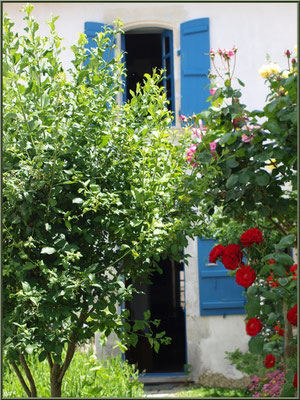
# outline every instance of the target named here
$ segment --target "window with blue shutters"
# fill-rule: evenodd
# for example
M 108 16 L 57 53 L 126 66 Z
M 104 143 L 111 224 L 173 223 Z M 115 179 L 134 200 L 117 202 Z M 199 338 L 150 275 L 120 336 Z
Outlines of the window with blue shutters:
M 209 80 L 207 76 L 209 74 L 210 64 L 209 52 L 210 48 L 209 39 L 209 18 L 201 18 L 182 23 L 180 27 L 180 43 L 181 47 L 180 51 L 181 61 L 181 105 L 180 114 L 190 116 L 195 113 L 199 113 L 208 107 L 206 100 L 210 94 L 209 93 Z
M 246 297 L 244 293 L 244 288 L 240 286 L 235 282 L 235 278 L 229 275 L 227 270 L 221 262 L 213 263 L 209 263 L 209 254 L 216 243 L 216 241 L 212 239 L 202 239 L 198 238 L 198 257 L 199 279 L 200 309 L 200 316 L 219 315 L 224 315 L 245 314 L 244 306 L 246 302 Z

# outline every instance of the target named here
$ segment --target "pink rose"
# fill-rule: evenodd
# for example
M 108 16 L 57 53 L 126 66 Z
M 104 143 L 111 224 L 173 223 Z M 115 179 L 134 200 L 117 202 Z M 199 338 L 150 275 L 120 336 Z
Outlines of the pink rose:
M 215 160 L 216 159 L 216 155 L 215 151 L 217 146 L 217 143 L 215 142 L 211 142 L 210 144 L 209 142 L 210 148 L 210 152 L 211 150 L 212 156 Z
M 234 51 L 230 50 L 228 52 L 227 50 L 227 55 L 230 57 L 234 56 L 235 52 L 234 54 Z
M 213 96 L 217 90 L 217 88 L 213 88 L 210 90 L 210 94 Z
M 181 118 L 182 122 L 186 122 L 188 118 L 184 115 L 180 115 L 180 120 Z
M 251 135 L 249 136 L 245 134 L 242 134 L 242 142 L 247 143 L 249 143 L 254 139 L 255 135 Z
M 194 138 L 198 138 L 202 139 L 201 130 L 200 128 L 192 128 L 192 137 Z
M 197 146 L 196 144 L 192 144 L 187 153 L 187 161 L 190 163 L 192 163 L 195 153 L 197 150 Z M 191 164 L 195 167 L 196 167 L 199 165 L 195 163 Z
M 216 149 L 217 143 L 215 142 L 211 142 L 210 144 L 209 142 L 211 152 L 214 152 Z

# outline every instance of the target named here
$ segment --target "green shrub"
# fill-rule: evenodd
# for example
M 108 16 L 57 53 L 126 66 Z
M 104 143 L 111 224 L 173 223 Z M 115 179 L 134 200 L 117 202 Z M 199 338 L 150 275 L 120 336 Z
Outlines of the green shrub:
M 77 351 L 63 382 L 63 392 L 65 397 L 141 397 L 143 394 L 143 384 L 138 381 L 138 370 L 127 362 L 122 360 L 121 356 L 113 357 L 109 357 L 104 360 L 99 360 L 96 356 L 82 352 Z M 50 397 L 49 382 L 49 368 L 46 360 L 42 362 L 38 362 L 37 358 L 31 357 L 30 361 L 30 365 L 37 383 L 37 389 L 40 397 Z M 13 370 L 8 363 L 3 362 L 3 397 L 26 397 L 26 394 Z

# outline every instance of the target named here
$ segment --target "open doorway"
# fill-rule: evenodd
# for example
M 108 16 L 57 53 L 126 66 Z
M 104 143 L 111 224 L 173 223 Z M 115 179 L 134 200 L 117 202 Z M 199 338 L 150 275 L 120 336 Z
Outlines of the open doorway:
M 157 354 L 153 349 L 146 338 L 140 338 L 136 347 L 130 347 L 125 356 L 128 361 L 136 365 L 140 372 L 146 371 L 146 373 L 165 373 L 184 372 L 186 361 L 186 345 L 185 312 L 184 273 L 184 267 L 183 263 L 177 263 L 167 259 L 159 263 L 160 267 L 163 271 L 162 275 L 157 272 L 151 277 L 152 284 L 146 284 L 142 282 L 136 285 L 137 289 L 143 291 L 145 294 L 136 294 L 131 303 L 126 304 L 126 308 L 130 309 L 132 319 L 143 319 L 143 312 L 149 309 L 151 313 L 151 320 L 158 319 L 161 321 L 159 326 L 156 332 L 166 331 L 166 335 L 172 338 L 171 344 L 167 345 L 162 345 Z
M 173 36 L 172 31 L 160 28 L 142 28 L 128 31 L 122 37 L 122 50 L 126 51 L 125 61 L 127 72 L 126 84 L 124 96 L 124 101 L 131 98 L 130 90 L 135 91 L 137 82 L 142 83 L 144 74 L 148 72 L 151 76 L 154 68 L 158 71 L 162 69 L 166 70 L 162 84 L 166 88 L 169 110 L 174 112 L 175 107 L 174 100 L 173 53 Z

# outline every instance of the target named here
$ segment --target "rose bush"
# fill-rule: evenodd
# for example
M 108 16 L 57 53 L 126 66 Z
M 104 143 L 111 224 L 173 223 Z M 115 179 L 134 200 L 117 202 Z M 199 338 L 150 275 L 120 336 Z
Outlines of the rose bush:
M 220 224 L 227 224 L 230 218 L 244 228 L 240 235 L 228 235 L 225 228 L 219 230 L 232 238 L 229 242 L 219 234 L 219 243 L 210 253 L 210 260 L 220 260 L 231 275 L 235 276 L 237 283 L 245 288 L 247 298 L 246 311 L 246 332 L 251 338 L 249 342 L 249 353 L 268 357 L 268 368 L 281 367 L 285 370 L 285 384 L 280 387 L 281 395 L 294 395 L 295 389 L 293 382 L 297 367 L 296 350 L 297 337 L 292 327 L 297 325 L 296 269 L 291 249 L 297 246 L 297 67 L 297 56 L 292 57 L 292 51 L 286 51 L 287 68 L 283 70 L 278 64 L 270 62 L 258 71 L 270 89 L 263 110 L 249 111 L 245 105 L 241 103 L 241 88 L 245 84 L 233 76 L 238 51 L 235 46 L 231 51 L 226 50 L 210 51 L 210 57 L 214 70 L 210 73 L 211 85 L 210 107 L 197 115 L 185 117 L 184 122 L 187 131 L 192 132 L 201 127 L 201 136 L 193 136 L 193 166 L 196 170 L 200 164 L 216 165 L 220 172 L 213 180 L 206 194 L 206 202 L 211 205 L 210 212 L 213 221 L 216 208 L 221 211 L 222 217 L 218 214 Z M 273 326 L 280 327 L 277 332 Z M 222 67 L 217 66 L 218 59 Z M 237 233 L 239 227 L 234 225 Z

